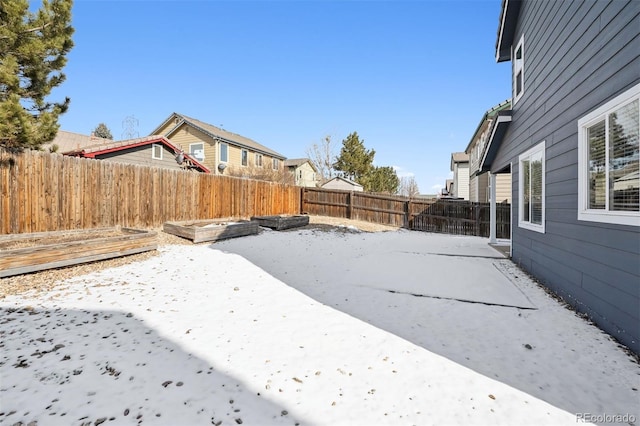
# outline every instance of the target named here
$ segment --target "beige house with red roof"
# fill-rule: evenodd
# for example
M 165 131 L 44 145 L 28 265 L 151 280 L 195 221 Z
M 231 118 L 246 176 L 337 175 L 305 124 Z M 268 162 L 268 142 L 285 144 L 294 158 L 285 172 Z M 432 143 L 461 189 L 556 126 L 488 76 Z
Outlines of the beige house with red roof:
M 285 156 L 253 140 L 190 117 L 177 113 L 173 113 L 152 132 L 156 135 L 162 135 L 176 145 L 183 147 L 186 153 L 216 174 L 222 174 L 231 170 L 237 175 L 241 175 L 243 170 L 248 170 L 262 169 L 277 172 L 284 171 L 284 164 Z

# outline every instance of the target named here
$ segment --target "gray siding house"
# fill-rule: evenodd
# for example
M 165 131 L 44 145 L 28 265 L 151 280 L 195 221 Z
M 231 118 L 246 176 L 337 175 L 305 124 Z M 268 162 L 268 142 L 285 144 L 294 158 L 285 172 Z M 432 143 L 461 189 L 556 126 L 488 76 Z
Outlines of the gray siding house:
M 600 1 L 567 1 L 503 0 L 496 46 L 497 62 L 512 62 L 512 110 L 499 116 L 492 124 L 488 145 L 483 155 L 481 169 L 496 174 L 510 171 L 512 175 L 512 259 L 546 286 L 636 353 L 640 353 L 640 177 L 639 173 L 640 33 L 640 0 Z

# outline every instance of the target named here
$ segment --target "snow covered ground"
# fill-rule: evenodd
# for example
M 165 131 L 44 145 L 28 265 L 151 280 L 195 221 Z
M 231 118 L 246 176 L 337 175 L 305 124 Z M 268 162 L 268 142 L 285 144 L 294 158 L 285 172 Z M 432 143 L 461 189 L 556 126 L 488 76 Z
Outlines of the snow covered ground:
M 606 335 L 558 303 L 487 244 L 487 239 L 412 232 L 359 233 L 345 227 L 334 231 L 312 230 L 273 231 L 211 244 L 162 247 L 159 257 L 66 280 L 52 292 L 11 296 L 0 301 L 0 424 L 76 424 L 257 425 L 280 424 L 321 425 L 576 424 L 584 419 L 600 423 L 638 424 L 640 420 L 640 366 Z

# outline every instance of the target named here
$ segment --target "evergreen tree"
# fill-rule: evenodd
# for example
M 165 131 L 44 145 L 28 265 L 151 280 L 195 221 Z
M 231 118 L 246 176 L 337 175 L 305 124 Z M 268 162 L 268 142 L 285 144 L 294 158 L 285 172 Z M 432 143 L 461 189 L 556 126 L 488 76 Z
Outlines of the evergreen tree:
M 365 191 L 370 192 L 377 192 L 393 194 L 397 192 L 400 185 L 400 181 L 393 167 L 385 166 L 383 167 L 375 167 L 363 178 L 361 183 L 363 186 Z
M 44 99 L 65 80 L 65 76 L 61 71 L 67 61 L 66 56 L 73 45 L 72 39 L 73 29 L 70 24 L 72 0 L 42 0 L 42 7 L 35 13 L 29 12 L 29 0 L 7 0 L 0 3 L 0 147 L 16 150 L 27 148 L 39 148 L 41 144 L 53 139 L 59 127 L 57 118 L 68 109 L 69 98 L 59 103 L 50 103 Z
M 364 177 L 371 173 L 373 169 L 373 160 L 375 153 L 374 149 L 366 150 L 364 142 L 359 139 L 357 132 L 353 132 L 342 141 L 343 145 L 340 152 L 333 167 L 335 170 L 340 171 L 347 177 L 363 185 L 361 181 Z
M 113 139 L 113 137 L 111 133 L 109 128 L 103 123 L 101 123 L 93 130 L 93 134 L 98 137 L 108 139 Z

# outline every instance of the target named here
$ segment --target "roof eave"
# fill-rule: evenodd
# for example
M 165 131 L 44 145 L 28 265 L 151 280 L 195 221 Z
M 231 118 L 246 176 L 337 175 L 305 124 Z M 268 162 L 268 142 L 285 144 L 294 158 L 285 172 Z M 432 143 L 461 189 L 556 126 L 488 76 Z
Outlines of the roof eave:
M 496 44 L 496 62 L 502 62 L 511 60 L 511 47 L 513 44 L 514 35 L 522 0 L 502 0 L 502 3 L 498 33 Z
M 506 110 L 499 113 L 492 125 L 490 135 L 478 169 L 478 173 L 482 173 L 491 171 L 491 167 L 499 149 L 507 129 L 512 119 L 511 110 Z

